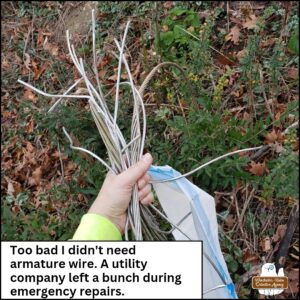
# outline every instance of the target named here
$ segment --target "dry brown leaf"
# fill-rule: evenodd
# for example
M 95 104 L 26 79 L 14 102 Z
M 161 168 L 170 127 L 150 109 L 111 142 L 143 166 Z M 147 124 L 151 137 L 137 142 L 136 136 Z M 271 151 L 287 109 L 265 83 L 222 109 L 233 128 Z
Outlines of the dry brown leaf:
M 103 80 L 105 76 L 106 72 L 106 70 L 104 69 L 100 70 L 98 73 L 98 77 Z
M 299 269 L 295 268 L 291 268 L 289 267 L 284 269 L 285 276 L 287 276 L 289 280 L 289 285 L 287 290 L 285 290 L 285 293 L 289 295 L 290 294 L 292 293 L 294 295 L 298 293 L 299 291 Z M 284 298 L 287 299 L 288 299 L 288 297 Z
M 37 96 L 35 95 L 31 89 L 27 88 L 25 88 L 25 92 L 24 92 L 23 96 L 25 100 L 29 100 L 33 102 L 34 103 L 38 102 L 37 101 Z
M 115 82 L 117 81 L 117 74 L 115 74 L 109 77 L 108 76 L 108 80 Z
M 219 54 L 217 54 L 215 58 L 216 58 L 216 59 L 220 64 L 225 65 L 232 66 L 234 64 L 230 59 L 223 55 Z
M 266 40 L 261 42 L 260 45 L 263 49 L 264 48 L 268 47 L 273 46 L 276 40 L 275 38 L 270 38 Z
M 298 79 L 299 75 L 299 73 L 298 68 L 289 68 L 288 70 L 288 74 L 289 78 L 294 79 Z
M 43 45 L 43 49 L 47 51 L 53 56 L 58 56 L 59 51 L 59 47 L 57 45 L 53 44 L 52 44 L 49 42 L 48 42 L 47 38 L 46 38 Z
M 7 190 L 7 194 L 11 196 L 13 196 L 15 191 L 13 186 L 12 182 L 9 181 L 8 183 Z
M 36 185 L 39 185 L 41 180 L 42 174 L 42 172 L 41 167 L 39 167 L 34 170 L 36 171 L 33 171 L 32 176 L 34 180 Z
M 20 211 L 20 207 L 18 205 L 14 205 L 11 209 L 14 214 L 16 214 Z
M 273 242 L 277 242 L 281 240 L 284 236 L 287 228 L 287 225 L 285 224 L 281 225 L 279 225 L 276 230 L 276 233 L 274 234 L 272 238 Z
M 276 141 L 275 142 L 274 144 L 270 144 L 271 148 L 272 149 L 277 153 L 281 153 L 284 149 L 285 148 L 281 145 L 283 144 L 281 144 Z
M 231 28 L 230 32 L 225 36 L 225 40 L 227 41 L 231 41 L 235 44 L 237 45 L 239 42 L 240 33 L 240 29 L 236 24 L 235 26 Z
M 106 65 L 110 63 L 112 59 L 113 58 L 107 55 L 103 57 L 97 67 L 99 69 L 103 69 Z
M 231 21 L 236 24 L 241 25 L 242 25 L 242 23 L 238 18 L 232 16 L 230 17 L 230 21 Z
M 248 262 L 254 265 L 258 264 L 260 260 L 259 256 L 257 254 L 253 253 L 252 253 L 248 248 L 243 250 L 243 260 L 244 262 Z
M 163 4 L 164 8 L 168 9 L 172 7 L 173 5 L 173 1 L 167 1 Z
M 255 161 L 251 161 L 250 165 L 249 172 L 257 176 L 263 176 L 268 171 L 266 165 L 265 161 L 262 163 L 256 163 Z
M 139 63 L 137 63 L 135 67 L 135 69 L 133 73 L 132 74 L 135 79 L 138 75 L 139 75 L 140 71 L 141 64 Z
M 239 61 L 241 61 L 241 59 L 242 59 L 246 56 L 248 52 L 247 49 L 244 49 L 242 50 L 238 52 L 237 52 L 236 56 Z
M 30 55 L 27 53 L 24 54 L 24 55 L 26 59 L 25 58 L 24 64 L 27 69 L 30 70 L 30 61 L 31 63 Z
M 228 227 L 230 229 L 233 227 L 236 222 L 236 221 L 232 214 L 230 214 L 226 217 L 225 222 L 225 223 Z
M 163 25 L 162 28 L 162 32 L 168 32 L 169 30 L 169 29 L 168 25 Z
M 32 61 L 32 66 L 34 73 L 34 80 L 38 80 L 40 77 L 44 72 L 47 68 L 49 64 L 49 62 L 48 61 L 43 63 L 43 64 L 40 69 L 35 61 Z
M 1 62 L 1 65 L 2 69 L 6 70 L 10 70 L 11 68 L 11 64 L 7 58 L 3 58 Z
M 243 28 L 252 29 L 256 28 L 257 26 L 257 19 L 255 15 L 254 14 L 250 15 L 247 19 L 246 22 L 243 23 Z
M 30 143 L 32 142 L 26 141 L 26 149 L 28 152 L 32 152 L 34 149 L 33 145 Z
M 34 127 L 34 123 L 33 119 L 29 119 L 31 120 L 27 123 L 26 130 L 26 132 L 30 134 L 31 133 L 33 132 Z
M 279 130 L 275 131 L 273 128 L 272 132 L 268 133 L 265 135 L 265 139 L 264 143 L 267 144 L 272 144 L 276 141 L 280 143 L 283 143 L 284 141 L 284 137 L 280 131 Z
M 266 134 L 265 138 L 265 142 L 266 144 L 273 143 L 277 140 L 277 135 L 274 129 L 273 130 L 273 131 L 269 133 Z
M 271 241 L 270 237 L 267 237 L 263 239 L 260 243 L 261 248 L 263 252 L 269 252 L 267 251 L 271 250 Z

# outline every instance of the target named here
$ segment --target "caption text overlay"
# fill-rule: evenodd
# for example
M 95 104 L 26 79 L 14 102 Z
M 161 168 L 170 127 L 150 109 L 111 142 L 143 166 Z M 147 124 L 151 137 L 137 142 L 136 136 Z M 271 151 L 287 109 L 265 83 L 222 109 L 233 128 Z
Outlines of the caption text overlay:
M 167 298 L 177 299 L 182 298 L 199 299 L 202 295 L 202 246 L 200 241 L 193 242 L 69 242 L 2 242 L 1 264 L 2 272 L 1 293 L 3 298 L 12 299 L 16 298 L 27 299 L 81 299 L 116 298 L 139 299 L 156 298 L 160 299 Z

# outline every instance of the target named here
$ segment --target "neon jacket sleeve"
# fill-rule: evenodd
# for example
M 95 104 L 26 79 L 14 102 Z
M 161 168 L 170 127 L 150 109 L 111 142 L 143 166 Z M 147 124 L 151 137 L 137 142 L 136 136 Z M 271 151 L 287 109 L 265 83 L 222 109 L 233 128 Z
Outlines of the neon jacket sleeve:
M 106 218 L 96 214 L 85 214 L 82 218 L 80 224 L 77 229 L 72 239 L 73 240 L 122 240 L 121 234 L 117 227 L 109 220 Z

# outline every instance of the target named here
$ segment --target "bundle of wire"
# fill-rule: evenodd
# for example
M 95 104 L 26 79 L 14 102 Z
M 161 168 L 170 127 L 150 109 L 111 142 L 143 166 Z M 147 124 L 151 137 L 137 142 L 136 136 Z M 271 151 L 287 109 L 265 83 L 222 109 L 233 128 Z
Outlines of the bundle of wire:
M 133 79 L 124 51 L 126 38 L 130 22 L 127 23 L 121 43 L 114 39 L 119 52 L 118 61 L 117 81 L 115 88 L 115 99 L 114 114 L 110 112 L 99 80 L 97 66 L 95 30 L 95 15 L 93 9 L 92 14 L 92 34 L 93 56 L 93 71 L 98 87 L 94 87 L 87 75 L 82 58 L 78 58 L 74 46 L 70 42 L 70 35 L 68 30 L 66 36 L 69 53 L 72 60 L 81 77 L 61 95 L 55 95 L 44 92 L 21 80 L 18 80 L 20 83 L 45 96 L 59 98 L 49 110 L 51 112 L 60 104 L 62 99 L 68 98 L 83 99 L 87 100 L 94 120 L 103 141 L 106 147 L 110 163 L 110 165 L 94 153 L 86 149 L 74 146 L 71 137 L 63 126 L 63 130 L 70 143 L 71 148 L 85 152 L 91 155 L 95 158 L 114 174 L 119 174 L 138 162 L 142 157 L 144 148 L 146 133 L 146 113 L 142 97 L 145 89 L 149 81 L 158 68 L 165 64 L 169 64 L 178 68 L 178 65 L 169 62 L 161 64 L 154 68 L 146 78 L 139 89 L 135 85 Z M 140 204 L 138 197 L 138 187 L 135 185 L 132 192 L 132 198 L 129 205 L 125 230 L 125 239 L 142 240 L 168 240 L 168 234 L 178 226 L 171 224 L 172 228 L 170 231 L 162 231 L 159 226 L 156 220 L 157 215 L 169 221 L 167 217 L 153 205 L 147 206 Z M 127 143 L 117 123 L 118 117 L 120 90 L 120 84 L 125 84 L 130 87 L 133 103 L 133 113 L 131 125 L 131 140 Z M 187 176 L 213 162 L 229 155 L 244 151 L 258 149 L 261 147 L 256 147 L 232 152 L 207 163 L 186 174 L 165 181 L 177 180 L 182 177 Z M 68 95 L 82 80 L 85 84 L 88 95 Z M 121 83 L 121 72 L 124 65 L 129 80 Z M 129 238 L 129 227 L 131 230 L 131 235 Z

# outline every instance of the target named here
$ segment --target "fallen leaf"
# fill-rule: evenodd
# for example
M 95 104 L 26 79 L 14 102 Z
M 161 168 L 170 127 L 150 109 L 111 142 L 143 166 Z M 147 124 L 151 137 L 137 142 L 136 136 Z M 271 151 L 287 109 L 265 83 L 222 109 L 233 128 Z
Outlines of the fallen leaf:
M 15 191 L 12 183 L 10 182 L 8 182 L 7 190 L 7 194 L 11 196 L 13 196 Z
M 267 171 L 265 160 L 263 163 L 256 163 L 255 161 L 251 161 L 250 165 L 249 172 L 257 176 L 262 176 L 266 173 L 267 173 L 268 169 Z
M 226 217 L 225 222 L 225 223 L 228 227 L 230 229 L 235 225 L 236 221 L 236 219 L 232 216 L 234 215 L 230 214 Z
M 272 238 L 273 242 L 277 242 L 281 240 L 284 236 L 287 228 L 287 225 L 285 224 L 281 225 L 279 225 L 276 230 L 276 233 L 274 234 Z
M 40 30 L 38 31 L 37 40 L 37 45 L 40 46 L 43 44 L 44 40 L 44 36 L 42 31 Z
M 294 79 L 298 79 L 299 75 L 299 73 L 298 68 L 289 68 L 288 70 L 288 74 L 289 78 Z
M 1 62 L 1 66 L 3 70 L 10 70 L 11 68 L 11 64 L 7 58 L 3 58 Z
M 237 52 L 236 56 L 239 61 L 241 61 L 248 53 L 247 49 L 244 49 L 242 50 L 238 52 Z
M 129 74 L 124 73 L 122 75 L 121 73 L 121 78 L 124 79 L 124 80 L 129 78 L 128 75 Z
M 238 19 L 235 17 L 231 16 L 230 19 L 233 23 L 240 25 L 242 25 L 242 22 Z
M 187 108 L 188 106 L 188 104 L 184 98 L 180 98 L 178 101 L 181 108 Z
M 29 55 L 30 54 L 26 53 L 24 55 L 26 58 L 24 62 L 25 67 L 29 70 L 30 70 L 30 64 L 31 60 Z
M 294 295 L 298 293 L 299 291 L 299 269 L 289 267 L 284 269 L 285 276 L 287 276 L 289 280 L 288 289 L 284 291 L 287 295 L 292 294 Z M 284 298 L 286 299 L 290 298 L 288 297 Z
M 260 243 L 261 248 L 263 252 L 268 252 L 271 248 L 271 241 L 270 237 L 267 237 L 263 239 Z
M 266 40 L 261 42 L 260 45 L 260 47 L 264 48 L 268 47 L 273 46 L 276 40 L 275 38 L 270 38 Z
M 244 262 L 248 262 L 253 264 L 255 265 L 259 263 L 260 259 L 258 255 L 254 253 L 253 253 L 247 248 L 243 250 L 243 260 Z
M 29 119 L 31 120 L 27 123 L 26 130 L 26 132 L 29 134 L 33 132 L 34 127 L 34 123 L 33 119 Z
M 31 179 L 32 178 L 33 178 L 35 183 L 34 185 L 39 185 L 41 180 L 42 174 L 42 172 L 41 167 L 36 168 L 34 171 L 33 171 Z
M 47 41 L 49 40 L 46 38 L 43 45 L 43 49 L 47 51 L 53 56 L 58 56 L 59 48 L 58 46 Z
M 34 75 L 34 80 L 38 80 L 40 77 L 44 72 L 47 68 L 49 64 L 49 62 L 48 61 L 43 63 L 43 64 L 40 69 L 35 61 L 32 61 L 32 66 L 34 73 L 35 77 Z
M 169 29 L 168 25 L 163 25 L 162 27 L 162 31 L 165 32 L 169 31 Z
M 274 144 L 270 144 L 271 148 L 272 149 L 277 153 L 281 153 L 284 149 L 285 148 L 281 145 L 283 144 L 281 144 L 276 141 L 275 142 Z
M 26 150 L 29 152 L 33 152 L 34 148 L 32 144 L 30 143 L 32 142 L 26 141 Z
M 20 211 L 20 207 L 18 205 L 14 205 L 11 209 L 14 214 L 16 214 Z
M 251 16 L 250 14 L 249 18 L 248 16 L 246 22 L 243 23 L 243 28 L 252 29 L 256 28 L 257 26 L 257 20 L 256 16 L 252 14 Z
M 236 46 L 239 42 L 240 33 L 240 29 L 236 24 L 235 26 L 231 28 L 230 32 L 225 36 L 225 40 L 228 41 L 232 41 Z
M 141 64 L 139 63 L 138 63 L 134 65 L 134 70 L 132 74 L 135 79 L 138 75 L 139 75 L 140 71 Z
M 172 7 L 173 5 L 173 1 L 167 1 L 163 4 L 164 8 L 168 9 Z
M 265 139 L 264 143 L 267 144 L 272 144 L 276 141 L 280 143 L 283 143 L 284 141 L 284 137 L 280 130 L 275 131 L 273 128 L 272 132 L 268 133 L 265 135 Z
M 99 69 L 103 69 L 106 65 L 110 63 L 112 59 L 112 57 L 106 55 L 106 56 L 103 57 L 100 61 L 100 62 L 97 67 Z
M 106 70 L 104 69 L 100 70 L 98 73 L 98 77 L 103 80 L 105 76 L 106 72 Z
M 233 61 L 230 60 L 230 59 L 223 55 L 219 54 L 216 55 L 216 59 L 220 64 L 224 65 L 227 65 L 232 66 L 234 64 Z
M 25 92 L 24 92 L 23 96 L 25 100 L 29 100 L 33 102 L 34 103 L 38 102 L 37 101 L 37 96 L 35 95 L 31 89 L 27 88 L 25 88 Z
M 273 128 L 272 132 L 266 134 L 265 139 L 265 144 L 274 143 L 277 139 L 277 135 L 274 129 Z

